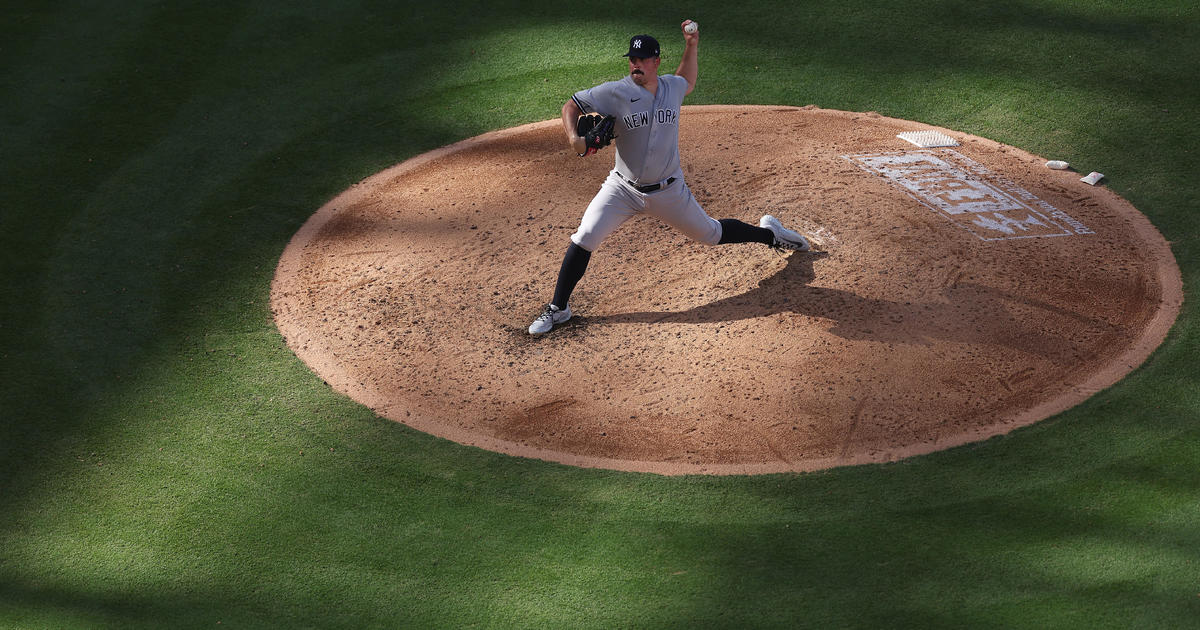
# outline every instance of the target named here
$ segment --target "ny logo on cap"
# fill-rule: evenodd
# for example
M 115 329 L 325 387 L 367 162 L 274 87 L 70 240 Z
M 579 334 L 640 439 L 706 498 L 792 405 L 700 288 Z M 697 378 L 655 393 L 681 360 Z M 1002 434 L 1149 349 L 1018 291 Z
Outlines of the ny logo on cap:
M 659 54 L 659 45 L 656 39 L 651 36 L 642 34 L 633 36 L 629 41 L 629 51 L 623 56 L 630 57 L 644 58 L 657 57 Z

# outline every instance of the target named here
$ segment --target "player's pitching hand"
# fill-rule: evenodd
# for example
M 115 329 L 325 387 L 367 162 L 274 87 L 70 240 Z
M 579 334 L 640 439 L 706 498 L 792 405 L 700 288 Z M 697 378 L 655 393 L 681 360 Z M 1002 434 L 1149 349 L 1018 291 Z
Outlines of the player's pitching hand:
M 681 27 L 686 43 L 691 43 L 698 40 L 698 23 L 697 23 L 689 19 L 681 22 Z

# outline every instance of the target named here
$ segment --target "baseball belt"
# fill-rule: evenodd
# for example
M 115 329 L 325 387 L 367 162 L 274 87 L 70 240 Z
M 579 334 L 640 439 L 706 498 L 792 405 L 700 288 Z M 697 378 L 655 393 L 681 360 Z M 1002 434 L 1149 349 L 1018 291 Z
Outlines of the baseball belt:
M 676 180 L 676 178 L 672 177 L 657 183 L 642 186 L 637 184 L 630 179 L 626 177 L 618 171 L 615 173 L 623 180 L 632 186 L 637 191 L 644 194 L 656 191 L 660 189 L 668 186 Z

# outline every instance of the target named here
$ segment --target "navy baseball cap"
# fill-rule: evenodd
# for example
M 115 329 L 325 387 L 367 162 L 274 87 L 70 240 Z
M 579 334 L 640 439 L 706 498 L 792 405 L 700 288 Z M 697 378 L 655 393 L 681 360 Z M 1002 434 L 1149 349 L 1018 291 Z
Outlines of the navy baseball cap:
M 660 56 L 660 49 L 659 44 L 656 39 L 648 35 L 637 35 L 630 39 L 629 52 L 622 56 L 628 57 L 647 58 Z

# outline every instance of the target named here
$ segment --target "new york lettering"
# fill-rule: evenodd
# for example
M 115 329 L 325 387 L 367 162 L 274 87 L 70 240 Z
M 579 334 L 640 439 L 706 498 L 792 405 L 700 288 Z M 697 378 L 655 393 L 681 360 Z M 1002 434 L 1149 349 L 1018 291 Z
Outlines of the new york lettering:
M 651 122 L 651 115 L 649 111 L 644 111 L 624 116 L 623 120 L 627 129 L 633 129 L 647 125 Z M 678 113 L 676 110 L 660 109 L 655 111 L 653 119 L 660 124 L 676 124 Z

